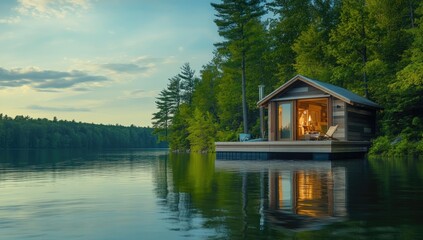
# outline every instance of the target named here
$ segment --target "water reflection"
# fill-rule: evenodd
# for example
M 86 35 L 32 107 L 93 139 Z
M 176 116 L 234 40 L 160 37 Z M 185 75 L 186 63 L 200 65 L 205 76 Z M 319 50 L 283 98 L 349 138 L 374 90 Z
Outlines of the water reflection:
M 171 212 L 168 219 L 174 224 L 173 230 L 189 232 L 201 228 L 214 229 L 217 238 L 256 238 L 262 236 L 286 236 L 287 232 L 274 232 L 273 229 L 280 227 L 290 230 L 301 231 L 321 228 L 325 225 L 343 221 L 348 217 L 346 206 L 347 190 L 347 175 L 346 168 L 342 166 L 334 166 L 331 162 L 295 161 L 216 161 L 210 156 L 193 154 L 189 155 L 176 155 L 170 154 L 168 160 L 157 165 L 156 182 L 156 192 L 160 205 Z
M 324 224 L 332 223 L 336 221 L 340 221 L 347 217 L 346 204 L 347 187 L 346 184 L 346 172 L 345 167 L 338 166 L 334 167 L 331 162 L 295 161 L 275 161 L 269 162 L 237 161 L 216 161 L 216 166 L 218 170 L 225 171 L 245 171 L 266 173 L 259 176 L 265 181 L 269 183 L 266 185 L 260 184 L 261 192 L 266 192 L 268 204 L 265 219 L 270 223 L 290 229 L 301 230 L 320 227 Z
M 193 236 L 194 232 L 199 231 L 203 232 L 199 235 L 210 236 L 215 235 L 214 231 L 208 228 L 204 228 L 204 218 L 194 206 L 194 198 L 197 197 L 195 188 L 192 188 L 192 184 L 201 188 L 208 185 L 204 181 L 204 176 L 208 176 L 210 180 L 213 175 L 212 160 L 206 155 L 195 155 L 190 162 L 190 154 L 171 154 L 163 161 L 157 162 L 154 177 L 156 186 L 155 190 L 159 205 L 163 206 L 163 210 L 167 213 L 166 219 L 172 226 L 170 230 L 180 232 L 186 232 L 184 236 L 189 237 Z
M 273 223 L 292 229 L 308 228 L 322 225 L 324 223 L 332 223 L 335 219 L 332 217 L 345 217 L 347 214 L 345 206 L 346 200 L 346 177 L 344 168 L 335 168 L 322 171 L 310 170 L 294 171 L 280 170 L 282 171 L 269 170 L 269 217 Z
M 0 238 L 14 239 L 146 239 L 365 239 L 416 239 L 423 234 L 421 228 L 423 211 L 420 207 L 423 200 L 423 161 L 384 160 L 327 162 L 323 161 L 215 161 L 213 155 L 186 154 L 169 154 L 165 151 L 118 150 L 93 152 L 75 151 L 0 151 Z

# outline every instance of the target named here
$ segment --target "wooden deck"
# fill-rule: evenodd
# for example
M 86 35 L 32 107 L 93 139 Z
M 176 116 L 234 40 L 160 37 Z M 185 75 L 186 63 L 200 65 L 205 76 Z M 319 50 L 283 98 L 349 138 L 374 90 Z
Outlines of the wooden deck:
M 371 142 L 363 141 L 264 141 L 262 142 L 216 142 L 216 159 L 221 160 L 258 160 L 281 159 L 322 160 L 346 159 L 357 158 L 362 158 L 368 151 Z

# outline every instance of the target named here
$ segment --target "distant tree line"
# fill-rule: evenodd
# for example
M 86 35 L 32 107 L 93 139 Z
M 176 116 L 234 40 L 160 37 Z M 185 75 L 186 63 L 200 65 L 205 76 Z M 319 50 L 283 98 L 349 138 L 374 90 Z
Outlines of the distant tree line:
M 260 136 L 259 113 L 256 104 L 258 100 L 258 84 L 266 85 L 265 92 L 269 93 L 297 74 L 300 74 L 349 89 L 378 103 L 385 108 L 378 116 L 379 136 L 374 142 L 372 149 L 373 153 L 389 152 L 394 154 L 423 153 L 423 1 L 419 0 L 221 0 L 211 4 L 215 10 L 215 21 L 222 41 L 215 44 L 214 58 L 202 67 L 199 77 L 193 76 L 194 70 L 187 71 L 189 64 L 183 65 L 181 73 L 170 79 L 168 86 L 161 92 L 156 102 L 158 111 L 154 116 L 154 128 L 160 139 L 168 141 L 173 150 L 187 150 L 204 151 L 213 149 L 213 141 L 236 140 L 238 133 L 250 133 L 254 136 Z
M 127 127 L 118 125 L 104 125 L 58 120 L 55 117 L 53 120 L 43 119 L 34 119 L 27 116 L 17 116 L 13 118 L 0 114 L 0 148 L 90 148 L 148 148 L 167 147 L 167 143 L 159 143 L 156 136 L 152 134 L 153 128 L 131 126 Z

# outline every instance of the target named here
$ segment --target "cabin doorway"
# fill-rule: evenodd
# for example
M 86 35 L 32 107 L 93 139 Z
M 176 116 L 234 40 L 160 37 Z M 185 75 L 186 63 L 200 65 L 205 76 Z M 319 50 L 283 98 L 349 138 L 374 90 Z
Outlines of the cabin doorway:
M 328 98 L 323 98 L 321 99 L 314 99 L 298 100 L 297 103 L 297 136 L 296 136 L 298 140 L 306 140 L 320 135 L 326 133 L 328 126 Z

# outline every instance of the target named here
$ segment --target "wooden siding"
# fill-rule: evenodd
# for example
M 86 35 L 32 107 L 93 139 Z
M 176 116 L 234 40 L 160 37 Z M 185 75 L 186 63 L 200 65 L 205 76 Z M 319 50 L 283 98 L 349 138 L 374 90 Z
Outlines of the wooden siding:
M 290 153 L 313 152 L 323 153 L 346 152 L 367 152 L 370 142 L 364 141 L 330 141 L 325 140 L 321 141 L 274 141 L 252 142 L 216 142 L 216 152 L 275 152 Z
M 346 120 L 345 122 L 346 116 L 346 103 L 341 100 L 334 98 L 332 98 L 332 126 L 337 125 L 338 125 L 338 127 L 333 136 L 335 138 L 339 140 L 347 140 L 346 133 Z
M 261 142 L 216 142 L 216 159 L 227 160 L 251 160 L 288 159 L 323 160 L 338 159 L 336 158 L 342 159 L 361 158 L 368 150 L 370 142 L 364 141 L 265 141 Z
M 347 114 L 348 120 L 347 125 L 348 123 L 347 132 L 348 140 L 355 141 L 368 141 L 374 137 L 375 131 L 375 111 L 349 105 L 347 107 Z
M 324 92 L 305 83 L 301 81 L 298 81 L 284 91 L 278 94 L 275 98 L 275 99 L 283 97 L 284 98 L 288 98 L 293 97 L 297 98 L 310 96 L 321 95 L 325 94 Z

